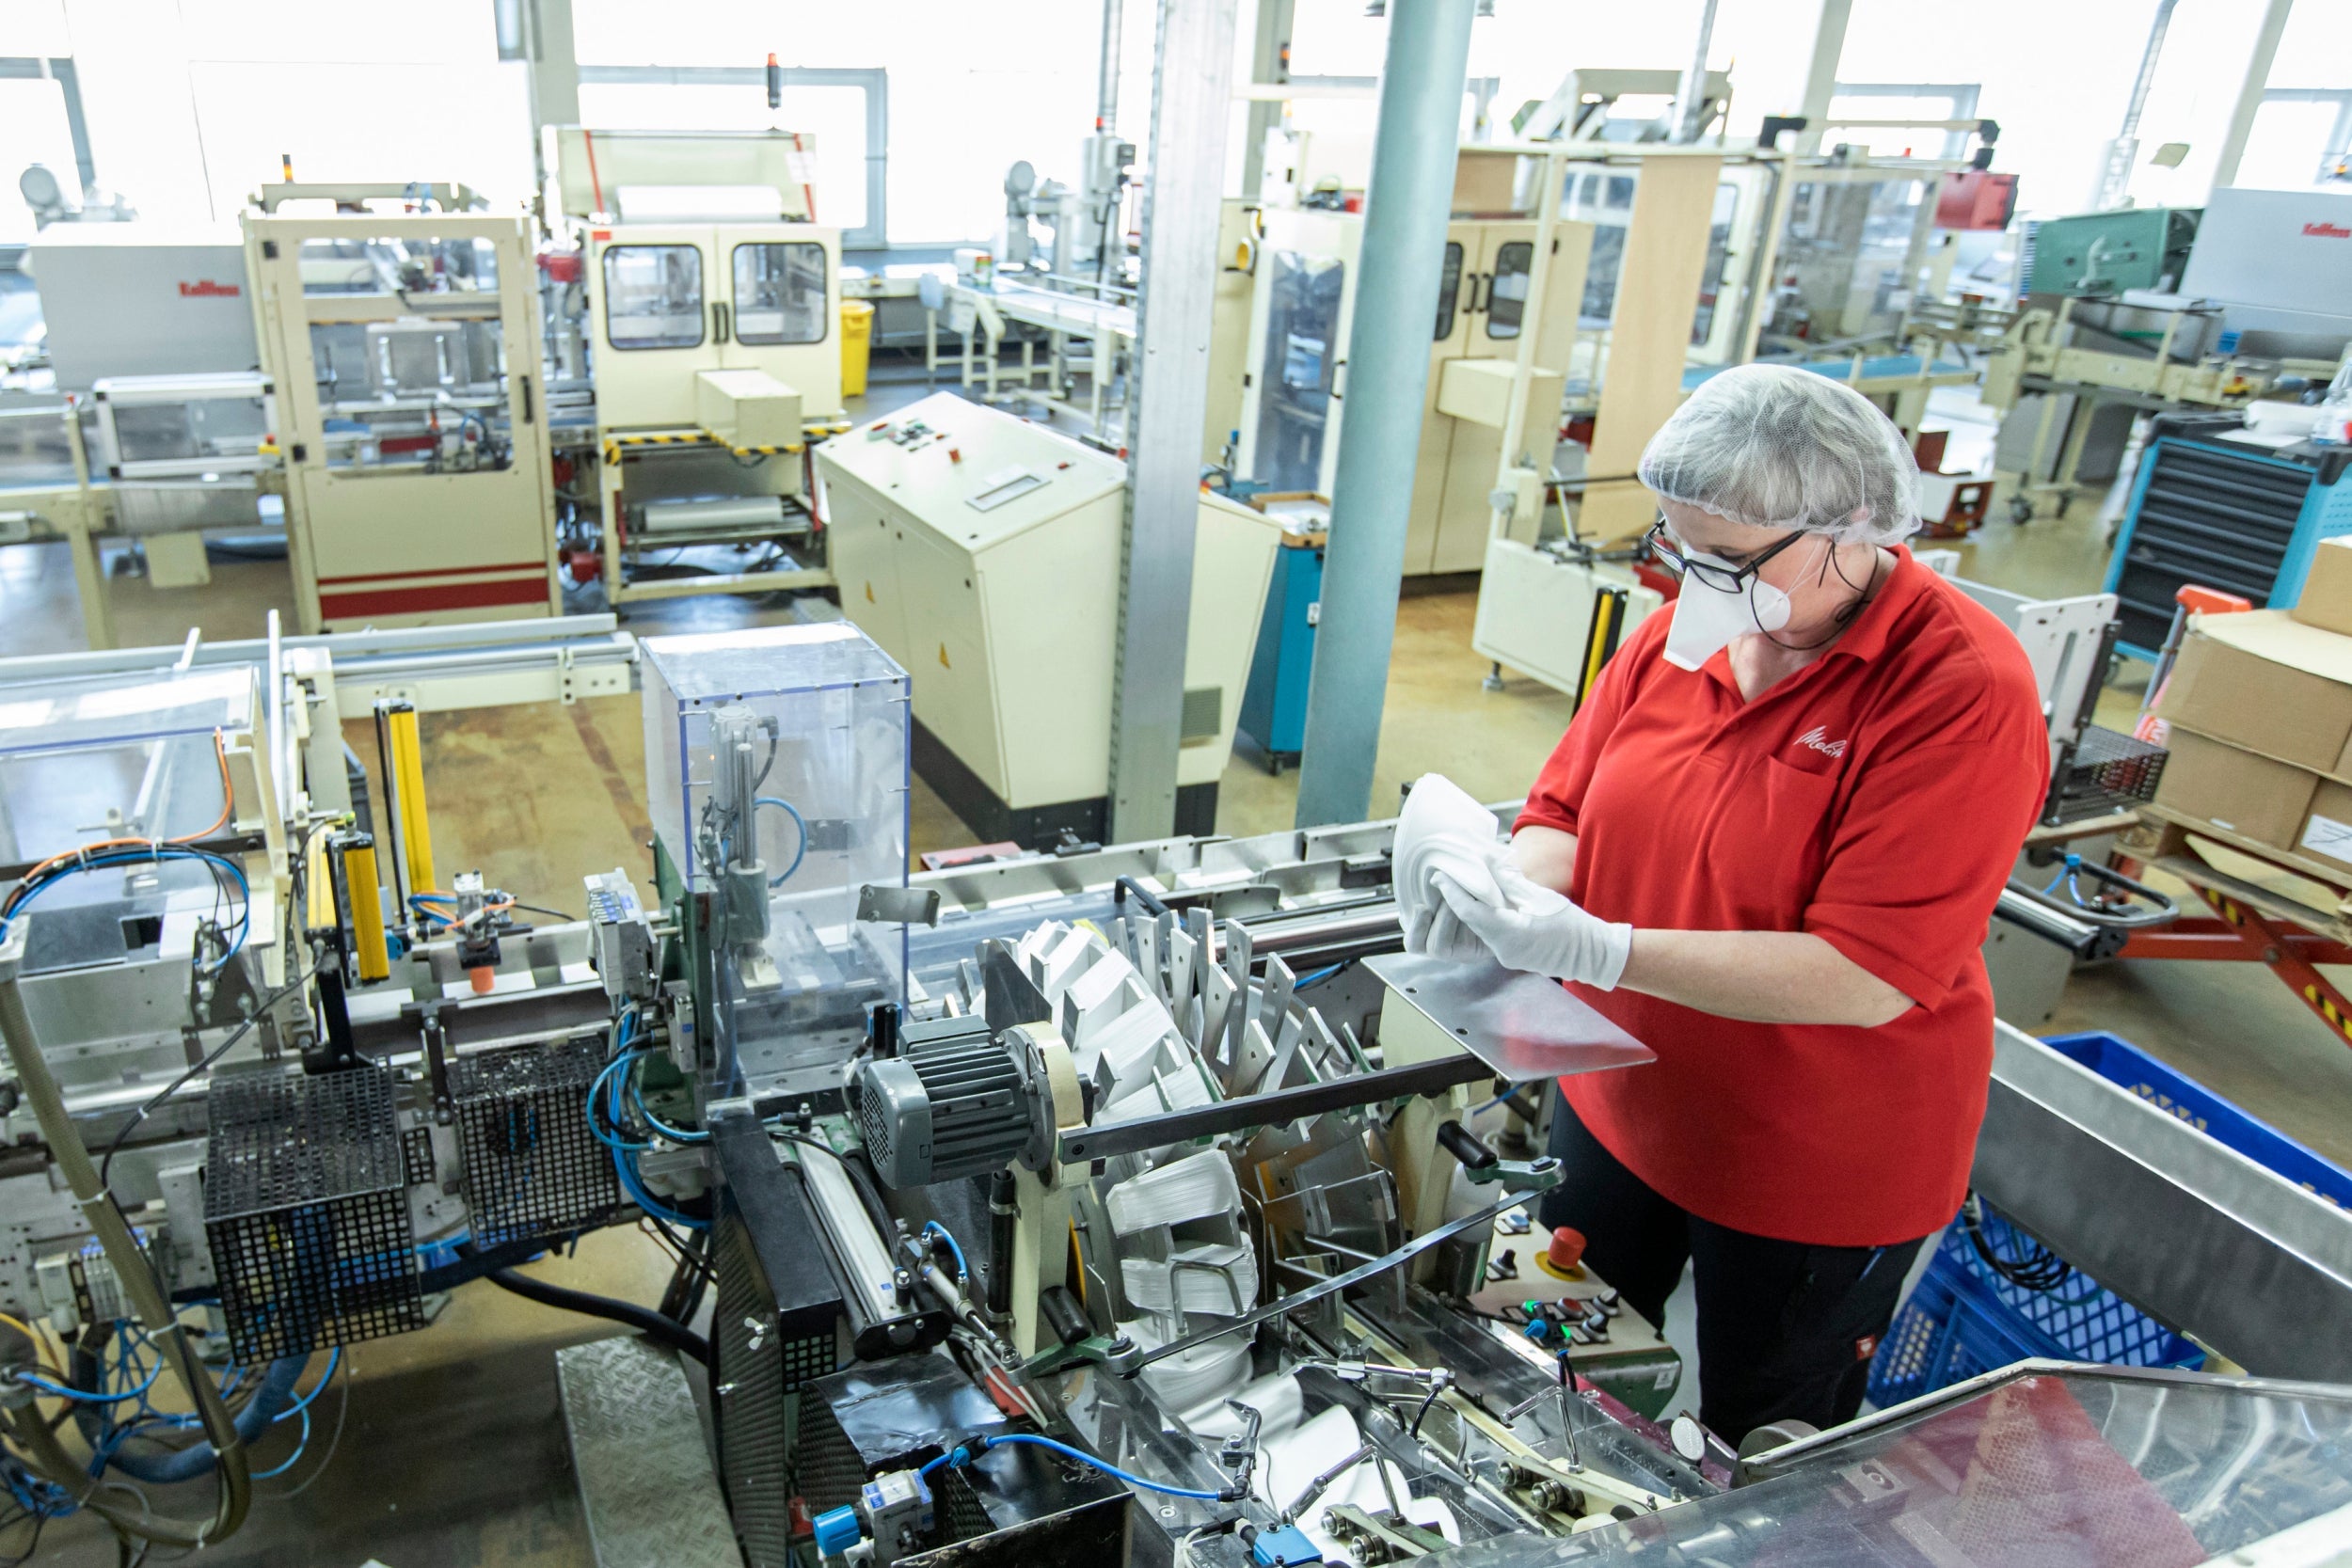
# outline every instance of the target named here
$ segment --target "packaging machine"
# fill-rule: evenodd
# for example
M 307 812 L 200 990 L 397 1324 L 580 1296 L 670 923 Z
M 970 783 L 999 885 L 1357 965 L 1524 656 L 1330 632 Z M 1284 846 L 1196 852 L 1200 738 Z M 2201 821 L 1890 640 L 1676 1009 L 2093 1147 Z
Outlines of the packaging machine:
M 598 1560 L 769 1565 L 1217 1564 L 1855 1561 L 1883 1563 L 2157 1562 L 2337 1560 L 2352 1513 L 2352 1388 L 2048 1365 L 2014 1367 L 1826 1433 L 1769 1427 L 1733 1447 L 1604 1374 L 1615 1342 L 1640 1338 L 1598 1280 L 1500 1290 L 1517 1214 L 1559 1176 L 1539 1149 L 1544 1084 L 1564 1071 L 1640 1071 L 1648 1053 L 1550 984 L 1403 957 L 1388 882 L 1389 823 L 1137 845 L 906 874 L 910 675 L 853 626 L 834 623 L 629 642 L 600 624 L 281 640 L 0 670 L 0 790 L 16 858 L 0 952 L 11 1154 L 0 1179 L 0 1382 L 10 1476 L 42 1507 L 79 1496 L 130 1542 L 217 1543 L 248 1505 L 251 1448 L 320 1354 L 429 1323 L 440 1293 L 474 1277 L 641 1330 L 558 1354 L 567 1424 Z M 549 919 L 433 857 L 418 706 L 631 671 L 643 691 L 655 874 L 590 878 L 585 920 Z M 2152 1263 L 2134 1293 L 2257 1371 L 2352 1378 L 2352 1225 L 2231 1172 L 2177 1160 L 2163 1199 L 2184 1250 L 2293 1287 L 2293 1325 Z M 2036 1146 L 2145 1164 L 2153 1139 L 2193 1135 L 2153 1108 L 2052 1076 L 2046 1050 L 2005 1029 L 1994 1085 L 2006 1204 L 2060 1245 L 2083 1240 L 2089 1206 L 2031 1203 Z M 658 1309 L 561 1291 L 513 1267 L 599 1225 L 659 1224 L 686 1259 Z M 127 1410 L 113 1345 L 153 1346 L 196 1407 L 175 1426 Z M 91 1467 L 215 1484 L 210 1514 L 190 1520 L 87 1493 Z M 385 785 L 354 795 L 340 720 L 373 711 Z M 80 1394 L 81 1420 L 52 1433 L 53 1393 Z

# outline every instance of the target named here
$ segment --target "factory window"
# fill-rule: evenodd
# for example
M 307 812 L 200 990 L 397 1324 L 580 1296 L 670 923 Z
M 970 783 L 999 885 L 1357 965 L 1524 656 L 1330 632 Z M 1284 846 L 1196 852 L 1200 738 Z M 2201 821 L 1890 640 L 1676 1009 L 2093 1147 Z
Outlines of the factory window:
M 1434 340 L 1441 342 L 1450 337 L 1454 327 L 1465 250 L 1459 242 L 1449 242 L 1445 247 Z
M 813 344 L 824 341 L 828 334 L 827 288 L 827 258 L 823 245 L 809 242 L 738 244 L 733 249 L 734 330 L 737 340 L 747 345 Z
M 1530 241 L 1512 241 L 1497 247 L 1495 264 L 1488 285 L 1486 333 L 1491 341 L 1513 341 L 1519 335 L 1530 282 L 1534 246 Z
M 693 347 L 705 341 L 701 247 L 691 245 L 620 245 L 606 249 L 602 261 L 607 333 L 611 347 L 620 351 Z

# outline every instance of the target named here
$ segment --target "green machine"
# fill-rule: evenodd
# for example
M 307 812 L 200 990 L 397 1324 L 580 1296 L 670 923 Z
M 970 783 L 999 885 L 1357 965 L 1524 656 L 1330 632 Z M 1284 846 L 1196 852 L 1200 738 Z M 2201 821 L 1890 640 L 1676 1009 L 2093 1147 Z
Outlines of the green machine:
M 2029 238 L 2028 293 L 2092 297 L 2115 295 L 2128 290 L 2172 290 L 2183 277 L 2202 209 L 2148 208 L 2081 214 L 2042 222 Z

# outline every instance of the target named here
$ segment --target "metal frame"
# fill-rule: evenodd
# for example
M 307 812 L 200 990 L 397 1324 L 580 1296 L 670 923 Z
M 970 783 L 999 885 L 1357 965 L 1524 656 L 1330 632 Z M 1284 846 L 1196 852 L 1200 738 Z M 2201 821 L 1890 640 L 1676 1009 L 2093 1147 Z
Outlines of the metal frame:
M 2328 138 L 2328 150 L 2321 154 L 2322 168 L 2352 153 L 2352 88 L 2265 88 L 2261 99 L 2262 104 L 2312 103 L 2333 103 L 2337 106 L 2336 119 Z
M 1199 448 L 1208 403 L 1208 346 L 1212 334 L 1237 0 L 1160 0 L 1148 176 L 1141 207 L 1142 282 L 1136 309 L 1136 341 L 1145 345 L 1132 376 L 1125 427 L 1129 458 L 1122 523 L 1110 734 L 1108 833 L 1119 841 L 1162 836 L 1176 821 L 1185 657 L 1199 499 Z
M 866 92 L 866 222 L 857 228 L 841 230 L 841 245 L 844 250 L 882 249 L 887 247 L 888 72 L 881 68 L 780 68 L 784 87 L 854 87 Z M 764 87 L 768 72 L 761 67 L 581 66 L 578 70 L 579 85 L 660 85 Z
M 1834 85 L 1830 100 L 1833 104 L 1837 98 L 1944 98 L 1952 104 L 1951 124 L 1945 126 L 1945 159 L 1960 159 L 1965 154 L 1970 131 L 1955 127 L 1961 122 L 1976 123 L 1981 84 L 1936 84 L 1848 83 L 1840 81 Z M 1890 123 L 1823 117 L 1819 128 L 1855 127 Z
M 78 175 L 84 196 L 97 184 L 91 150 L 78 83 L 78 73 L 73 56 L 11 56 L 0 58 L 0 79 L 53 79 L 60 85 L 69 133 L 75 157 Z

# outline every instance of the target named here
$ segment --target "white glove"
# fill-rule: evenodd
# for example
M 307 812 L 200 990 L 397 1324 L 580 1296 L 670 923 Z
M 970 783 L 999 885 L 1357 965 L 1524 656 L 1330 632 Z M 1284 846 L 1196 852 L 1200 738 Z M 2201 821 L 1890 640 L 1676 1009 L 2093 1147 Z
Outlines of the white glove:
M 1557 892 L 1531 881 L 1514 866 L 1503 863 L 1495 872 L 1507 903 L 1494 906 L 1471 895 L 1440 871 L 1433 879 L 1443 901 L 1462 924 L 1477 935 L 1504 967 L 1612 990 L 1617 984 L 1629 957 L 1633 927 L 1629 924 L 1603 922 Z
M 1492 870 L 1503 855 L 1492 814 L 1444 776 L 1433 773 L 1416 780 L 1395 829 L 1391 860 L 1392 883 L 1409 953 L 1433 952 L 1426 944 L 1434 920 L 1444 909 L 1432 879 L 1441 869 L 1466 893 L 1494 901 L 1502 898 Z
M 1433 891 L 1425 904 L 1407 918 L 1405 927 L 1405 949 L 1408 954 L 1426 955 L 1463 964 L 1477 964 L 1496 961 L 1482 937 L 1467 927 L 1444 898 Z

